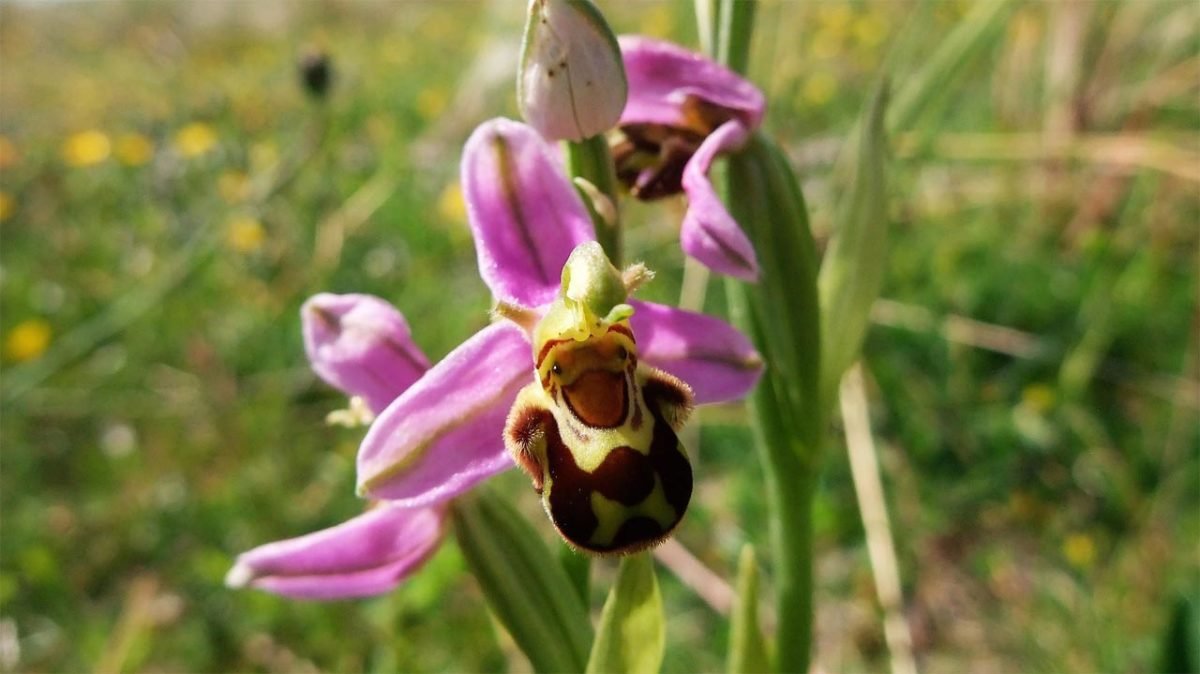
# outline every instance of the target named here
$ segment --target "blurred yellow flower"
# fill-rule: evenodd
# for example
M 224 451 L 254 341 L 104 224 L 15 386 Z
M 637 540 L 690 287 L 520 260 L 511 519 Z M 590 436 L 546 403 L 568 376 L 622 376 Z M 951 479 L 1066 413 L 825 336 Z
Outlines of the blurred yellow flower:
M 1024 388 L 1021 395 L 1023 403 L 1035 412 L 1043 414 L 1053 408 L 1056 400 L 1056 394 L 1053 388 L 1045 384 L 1032 384 Z
M 836 79 L 829 72 L 818 72 L 807 78 L 803 84 L 802 93 L 805 103 L 814 106 L 820 106 L 829 102 L 835 94 L 837 85 Z
M 266 239 L 266 232 L 261 222 L 251 216 L 242 215 L 233 217 L 226 225 L 226 243 L 233 250 L 240 253 L 251 253 L 259 251 Z
M 12 196 L 6 192 L 0 191 L 0 222 L 6 221 L 11 215 L 15 207 L 15 202 Z
M 648 4 L 640 13 L 640 32 L 645 35 L 665 35 L 671 33 L 673 19 L 670 4 Z
M 447 102 L 447 94 L 443 89 L 435 87 L 428 87 L 419 92 L 416 99 L 416 110 L 418 114 L 423 120 L 428 121 L 432 120 L 442 113 L 445 109 Z
M 218 178 L 218 192 L 224 201 L 232 205 L 242 202 L 249 196 L 250 188 L 250 181 L 248 176 L 245 172 L 236 170 L 225 170 Z
M 466 222 L 467 213 L 460 184 L 456 181 L 446 186 L 440 194 L 437 204 L 437 210 L 440 216 L 445 220 L 452 223 Z
M 154 144 L 145 136 L 138 133 L 128 133 L 117 137 L 114 153 L 120 162 L 128 166 L 138 166 L 143 165 L 150 161 L 154 153 Z
M 6 136 L 0 135 L 0 169 L 6 169 L 16 165 L 20 157 L 19 153 L 14 143 Z
M 819 6 L 817 13 L 817 18 L 822 27 L 830 31 L 840 38 L 846 35 L 853 19 L 853 13 L 849 5 L 844 3 L 826 3 Z
M 7 334 L 4 345 L 5 353 L 10 360 L 21 362 L 33 360 L 41 356 L 46 350 L 50 343 L 52 334 L 50 325 L 43 319 L 36 318 L 26 320 L 20 323 Z
M 175 135 L 174 144 L 179 153 L 185 157 L 196 157 L 204 155 L 213 149 L 217 141 L 216 131 L 210 125 L 199 122 L 193 122 L 180 129 Z
M 278 149 L 275 144 L 269 141 L 263 141 L 252 145 L 249 153 L 251 173 L 256 174 L 274 170 L 277 166 L 279 162 L 279 154 Z
M 886 34 L 887 22 L 880 10 L 872 8 L 856 18 L 853 24 L 853 33 L 858 42 L 865 47 L 875 48 L 882 42 Z
M 1076 533 L 1068 536 L 1062 544 L 1063 555 L 1070 564 L 1078 568 L 1086 568 L 1091 566 L 1095 561 L 1097 553 L 1095 542 L 1088 534 Z
M 68 137 L 61 148 L 62 157 L 68 165 L 79 167 L 96 165 L 104 161 L 109 157 L 111 150 L 111 142 L 107 134 L 97 130 L 89 130 L 74 134 Z
M 809 44 L 809 53 L 812 58 L 818 60 L 826 60 L 831 59 L 838 55 L 841 47 L 841 37 L 828 30 L 821 29 L 815 34 Z

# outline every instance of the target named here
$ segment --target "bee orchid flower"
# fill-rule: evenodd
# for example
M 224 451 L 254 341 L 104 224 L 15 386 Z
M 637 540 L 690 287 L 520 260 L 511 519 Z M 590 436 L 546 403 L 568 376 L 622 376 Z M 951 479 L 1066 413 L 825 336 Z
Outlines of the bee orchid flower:
M 363 395 L 377 376 L 394 377 L 393 398 L 376 416 L 361 444 L 357 462 L 359 495 L 382 502 L 379 506 L 337 527 L 289 541 L 269 544 L 241 555 L 226 582 L 310 599 L 358 596 L 388 591 L 414 571 L 441 542 L 446 504 L 482 481 L 515 465 L 504 442 L 505 421 L 520 391 L 536 378 L 529 328 L 504 319 L 490 323 L 412 381 L 408 367 L 420 367 L 424 360 L 397 321 L 334 321 L 320 312 L 311 312 L 305 336 L 337 324 L 342 342 L 368 334 L 371 346 L 342 344 L 309 351 L 320 374 L 355 395 Z M 558 297 L 563 267 L 574 249 L 594 240 L 593 226 L 585 207 L 547 143 L 529 126 L 503 118 L 481 124 L 464 146 L 462 183 L 481 276 L 500 305 L 541 317 Z M 631 301 L 630 329 L 636 336 L 641 359 L 689 385 L 698 404 L 730 401 L 746 395 L 761 375 L 762 360 L 746 337 L 720 319 L 649 302 Z M 366 325 L 390 325 L 392 338 L 382 339 L 372 330 L 346 329 Z M 387 395 L 377 391 L 370 399 L 372 410 Z
M 613 138 L 613 153 L 619 179 L 628 187 L 632 195 L 645 201 L 685 193 L 689 203 L 681 228 L 681 245 L 684 252 L 715 271 L 749 281 L 757 280 L 758 266 L 753 246 L 717 196 L 708 174 L 717 155 L 739 149 L 761 122 L 766 104 L 761 90 L 729 69 L 672 43 L 636 36 L 621 36 L 619 40 L 628 80 L 628 100 Z
M 359 494 L 413 506 L 429 506 L 446 500 L 512 465 L 501 439 L 506 417 L 520 390 L 535 378 L 529 333 L 509 321 L 489 325 L 452 352 L 379 415 L 363 441 L 358 458 Z M 559 293 L 562 270 L 575 247 L 594 240 L 593 226 L 583 203 L 547 143 L 529 126 L 501 118 L 481 124 L 466 143 L 462 166 L 462 183 L 481 276 L 500 305 L 528 308 L 533 314 L 543 315 Z M 691 385 L 697 404 L 727 401 L 743 397 L 757 383 L 763 360 L 746 337 L 720 319 L 649 302 L 631 301 L 634 312 L 630 320 L 643 361 Z

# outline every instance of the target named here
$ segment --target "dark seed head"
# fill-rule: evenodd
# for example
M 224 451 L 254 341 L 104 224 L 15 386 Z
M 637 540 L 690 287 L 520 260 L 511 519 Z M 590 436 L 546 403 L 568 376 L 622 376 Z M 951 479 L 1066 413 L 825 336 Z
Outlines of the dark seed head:
M 298 65 L 302 84 L 307 93 L 315 99 L 321 100 L 325 97 L 332 83 L 333 75 L 333 70 L 330 57 L 324 51 L 316 49 L 309 49 L 301 55 Z

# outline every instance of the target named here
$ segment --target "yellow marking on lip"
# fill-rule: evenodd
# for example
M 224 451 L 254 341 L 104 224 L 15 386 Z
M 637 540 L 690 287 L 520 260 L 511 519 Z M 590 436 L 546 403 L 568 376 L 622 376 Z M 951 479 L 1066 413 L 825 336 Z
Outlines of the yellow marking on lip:
M 679 519 L 673 507 L 667 501 L 661 479 L 656 473 L 654 489 L 646 499 L 634 506 L 628 506 L 607 498 L 598 492 L 592 492 L 591 497 L 592 508 L 599 521 L 599 525 L 589 540 L 589 544 L 598 547 L 606 547 L 610 545 L 623 524 L 634 517 L 643 516 L 654 520 L 662 527 L 664 536 L 670 532 Z

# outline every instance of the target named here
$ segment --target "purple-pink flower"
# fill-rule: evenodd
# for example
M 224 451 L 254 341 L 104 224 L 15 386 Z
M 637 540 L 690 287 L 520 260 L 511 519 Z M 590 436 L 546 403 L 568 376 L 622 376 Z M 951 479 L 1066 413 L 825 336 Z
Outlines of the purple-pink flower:
M 444 526 L 443 512 L 450 500 L 513 465 L 502 438 L 505 420 L 519 390 L 534 377 L 529 335 L 515 324 L 501 320 L 479 331 L 428 370 L 399 313 L 375 297 L 320 295 L 304 308 L 306 344 L 315 370 L 330 383 L 353 395 L 364 396 L 376 414 L 358 454 L 358 493 L 383 504 L 339 526 L 296 539 L 265 545 L 240 556 L 227 582 L 299 597 L 330 598 L 373 594 L 389 590 L 415 570 L 441 542 Z M 595 239 L 591 219 L 550 148 L 532 128 L 503 118 L 481 124 L 465 145 L 461 178 L 481 276 L 498 302 L 540 313 L 556 297 L 564 263 L 576 245 Z M 632 325 L 643 361 L 682 379 L 693 388 L 697 404 L 741 398 L 754 386 L 762 370 L 762 360 L 746 337 L 719 319 L 659 304 L 635 301 Z M 383 410 L 378 402 L 393 397 Z
M 765 109 L 764 96 L 754 85 L 727 68 L 672 43 L 636 36 L 622 36 L 619 40 L 628 79 L 628 101 L 619 123 L 620 132 L 613 149 L 618 176 L 638 199 L 650 200 L 684 192 L 689 203 L 681 228 L 681 246 L 686 253 L 712 269 L 745 280 L 756 280 L 759 271 L 753 246 L 721 202 L 708 176 L 712 163 L 719 154 L 740 148 L 760 123 Z

